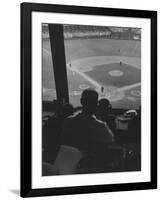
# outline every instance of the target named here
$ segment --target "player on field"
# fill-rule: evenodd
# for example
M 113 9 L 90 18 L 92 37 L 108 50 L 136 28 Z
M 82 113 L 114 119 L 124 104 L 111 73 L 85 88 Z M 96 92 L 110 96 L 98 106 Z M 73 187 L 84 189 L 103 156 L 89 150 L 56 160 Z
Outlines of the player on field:
M 104 87 L 101 87 L 101 91 L 103 94 L 104 90 Z

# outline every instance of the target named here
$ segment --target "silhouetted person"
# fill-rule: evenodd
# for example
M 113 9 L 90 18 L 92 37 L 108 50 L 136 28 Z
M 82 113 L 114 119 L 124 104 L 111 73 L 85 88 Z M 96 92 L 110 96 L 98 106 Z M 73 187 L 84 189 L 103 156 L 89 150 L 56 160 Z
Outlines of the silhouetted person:
M 101 91 L 103 94 L 104 90 L 104 87 L 101 87 Z
M 136 116 L 133 118 L 134 119 L 130 121 L 129 126 L 129 133 L 131 136 L 131 140 L 135 142 L 141 142 L 141 106 L 139 106 L 139 109 Z
M 104 98 L 102 99 L 100 99 L 98 103 L 98 106 L 96 112 L 96 116 L 99 120 L 103 120 L 102 121 L 107 123 L 112 131 L 114 131 L 116 127 L 115 116 L 111 114 L 112 106 L 109 100 Z
M 43 136 L 42 140 L 43 150 L 43 162 L 45 162 L 53 164 L 57 155 L 60 145 L 60 139 L 62 126 L 63 122 L 62 111 L 62 106 L 59 102 L 55 100 L 53 103 L 54 116 L 50 117 L 49 118 L 43 127 L 43 131 L 42 136 Z
M 62 133 L 62 144 L 75 147 L 76 148 L 82 153 L 86 153 L 97 152 L 104 148 L 106 148 L 112 141 L 113 143 L 113 134 L 109 127 L 104 123 L 101 121 L 97 120 L 95 116 L 94 115 L 97 105 L 98 101 L 98 94 L 95 90 L 89 89 L 83 91 L 80 101 L 82 105 L 82 112 L 72 117 L 67 118 L 64 123 Z

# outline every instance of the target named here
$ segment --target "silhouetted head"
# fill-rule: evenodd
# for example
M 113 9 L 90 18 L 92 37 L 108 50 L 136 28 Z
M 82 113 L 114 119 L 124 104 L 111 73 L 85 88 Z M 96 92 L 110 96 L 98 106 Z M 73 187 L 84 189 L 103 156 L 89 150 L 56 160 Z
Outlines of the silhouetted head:
M 103 121 L 106 121 L 109 115 L 109 114 L 111 111 L 112 106 L 111 105 L 109 100 L 104 98 L 99 100 L 97 108 L 96 113 L 95 113 L 97 118 Z
M 87 89 L 82 92 L 81 100 L 80 100 L 83 107 L 83 111 L 88 113 L 93 114 L 95 112 L 98 102 L 98 94 L 95 90 L 91 89 Z
M 54 100 L 53 103 L 53 109 L 56 116 L 60 116 L 62 113 L 62 107 L 61 103 L 57 100 Z
M 104 99 L 100 99 L 98 103 L 98 105 L 99 109 L 103 111 L 110 112 L 112 107 L 110 101 L 108 99 L 102 98 Z

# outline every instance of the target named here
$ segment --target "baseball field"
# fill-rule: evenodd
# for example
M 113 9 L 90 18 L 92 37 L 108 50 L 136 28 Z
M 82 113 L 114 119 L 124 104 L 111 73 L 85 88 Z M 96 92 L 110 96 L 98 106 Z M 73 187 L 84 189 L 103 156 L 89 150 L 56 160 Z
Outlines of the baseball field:
M 113 108 L 119 108 L 136 109 L 140 106 L 141 100 L 141 45 L 140 41 L 132 40 L 125 40 L 103 39 L 75 39 L 71 40 L 65 40 L 64 42 L 65 46 L 66 64 L 67 69 L 68 85 L 70 101 L 74 106 L 79 106 L 81 102 L 79 102 L 82 91 L 87 88 L 92 88 L 96 89 L 99 93 L 99 98 L 107 98 L 111 101 Z M 54 79 L 51 55 L 51 52 L 49 39 L 44 39 L 42 46 L 42 69 L 43 91 L 43 100 L 52 100 L 56 98 L 55 84 Z

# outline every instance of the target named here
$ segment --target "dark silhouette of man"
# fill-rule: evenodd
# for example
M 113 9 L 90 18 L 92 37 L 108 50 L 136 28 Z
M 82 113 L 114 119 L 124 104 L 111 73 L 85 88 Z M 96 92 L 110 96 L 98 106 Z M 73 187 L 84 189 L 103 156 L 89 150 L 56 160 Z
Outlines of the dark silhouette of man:
M 107 123 L 112 131 L 115 131 L 116 126 L 115 117 L 111 112 L 112 108 L 112 106 L 109 100 L 105 98 L 103 98 L 99 100 L 96 112 L 96 117 L 100 120 Z
M 62 113 L 62 105 L 56 100 L 54 100 L 53 105 L 54 114 L 53 116 L 48 118 L 48 119 L 44 125 L 43 128 L 42 137 L 43 155 L 43 162 L 45 162 L 53 164 L 54 160 L 55 161 L 58 151 L 60 147 L 60 138 L 62 127 L 63 122 Z
M 132 141 L 137 142 L 139 142 L 140 144 L 141 140 L 141 106 L 139 106 L 139 109 L 136 116 L 133 118 L 134 119 L 130 121 L 129 126 L 129 132 L 131 136 Z
M 76 148 L 82 153 L 87 153 L 85 154 L 91 153 L 98 152 L 107 148 L 110 143 L 113 142 L 114 139 L 112 131 L 110 129 L 104 122 L 97 120 L 94 114 L 96 110 L 98 101 L 98 94 L 95 90 L 89 89 L 87 89 L 83 91 L 80 101 L 82 105 L 82 112 L 74 116 L 67 118 L 64 123 L 62 131 L 62 144 L 75 147 Z

